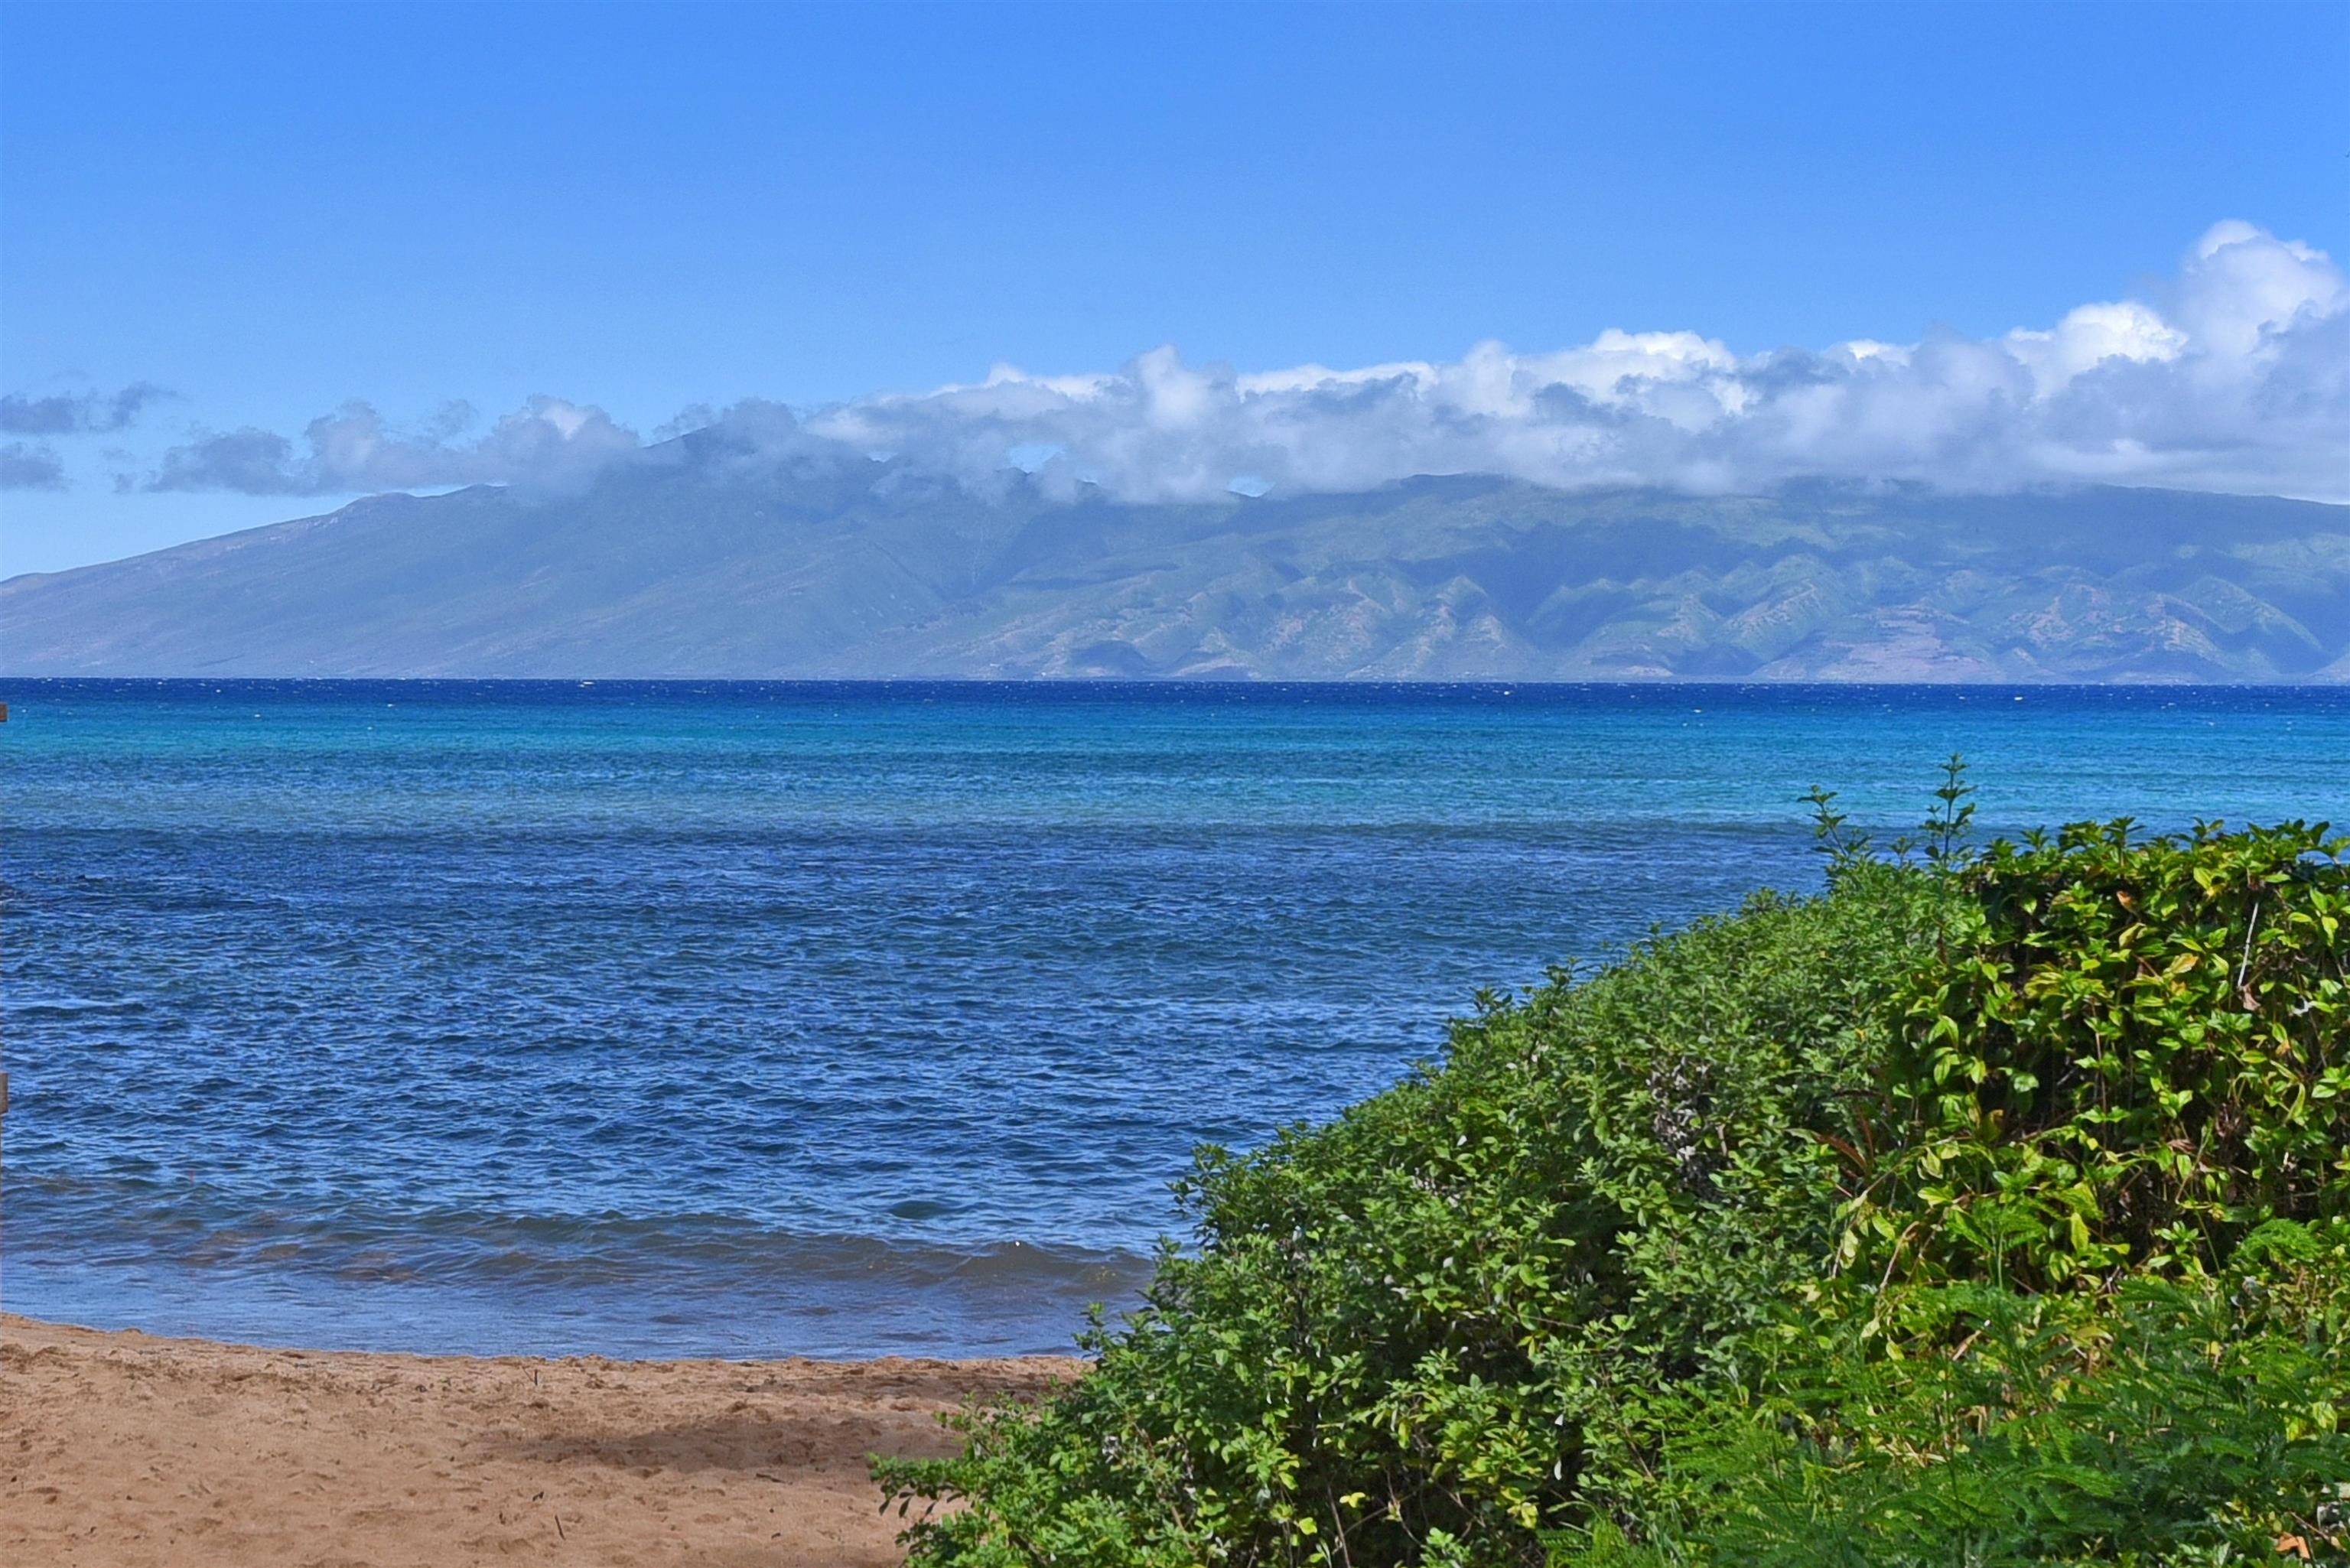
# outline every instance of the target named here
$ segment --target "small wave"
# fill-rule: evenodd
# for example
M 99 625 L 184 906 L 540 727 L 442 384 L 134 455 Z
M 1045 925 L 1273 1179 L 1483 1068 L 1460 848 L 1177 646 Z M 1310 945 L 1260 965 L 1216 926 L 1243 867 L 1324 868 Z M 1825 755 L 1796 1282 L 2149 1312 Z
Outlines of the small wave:
M 35 997 L 29 999 L 11 998 L 8 1012 L 19 1025 L 38 1022 L 68 1022 L 94 1017 L 130 1017 L 149 1012 L 151 1004 L 143 999 L 125 998 L 109 1000 L 80 997 Z
M 1009 1240 L 975 1245 L 942 1244 L 888 1237 L 795 1232 L 726 1215 L 524 1217 L 443 1208 L 406 1216 L 243 1210 L 209 1223 L 187 1206 L 127 1206 L 109 1218 L 97 1242 L 87 1212 L 102 1195 L 90 1183 L 40 1183 L 44 1202 L 17 1210 L 9 1240 L 20 1255 L 104 1255 L 109 1262 L 173 1266 L 205 1272 L 309 1272 L 350 1281 L 398 1281 L 486 1287 L 650 1286 L 772 1293 L 781 1300 L 838 1286 L 922 1293 L 1019 1292 L 1070 1299 L 1118 1299 L 1133 1294 L 1149 1277 L 1152 1261 L 1134 1252 Z
M 1117 1311 L 1137 1305 L 1152 1262 L 1132 1253 L 1009 1241 L 975 1248 L 940 1247 L 877 1237 L 799 1234 L 733 1220 L 490 1219 L 465 1225 L 445 1210 L 412 1226 L 262 1214 L 232 1224 L 111 1222 L 101 1231 L 11 1223 L 11 1308 L 69 1321 L 261 1343 L 427 1353 L 710 1356 L 1068 1354 L 1094 1303 Z

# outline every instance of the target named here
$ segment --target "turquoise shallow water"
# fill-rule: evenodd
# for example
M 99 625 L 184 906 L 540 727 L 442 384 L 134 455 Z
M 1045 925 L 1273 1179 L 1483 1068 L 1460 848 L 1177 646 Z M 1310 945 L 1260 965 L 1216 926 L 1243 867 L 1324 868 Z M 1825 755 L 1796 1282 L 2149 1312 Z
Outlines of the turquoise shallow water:
M 1816 881 L 1802 792 L 1822 783 L 1861 818 L 1895 829 L 1921 815 L 1941 756 L 1966 752 L 1990 832 L 2084 815 L 2350 818 L 2350 691 L 1912 689 L 15 682 L 0 745 L 1 1000 L 12 1088 L 0 1220 L 0 1304 L 41 1316 L 274 1342 L 396 1348 L 675 1355 L 955 1353 L 1064 1347 L 1087 1300 L 1123 1300 L 1173 1216 L 1164 1191 L 1200 1139 L 1244 1145 L 1375 1089 L 1442 1048 L 1444 1021 L 1472 997 L 1773 886 Z

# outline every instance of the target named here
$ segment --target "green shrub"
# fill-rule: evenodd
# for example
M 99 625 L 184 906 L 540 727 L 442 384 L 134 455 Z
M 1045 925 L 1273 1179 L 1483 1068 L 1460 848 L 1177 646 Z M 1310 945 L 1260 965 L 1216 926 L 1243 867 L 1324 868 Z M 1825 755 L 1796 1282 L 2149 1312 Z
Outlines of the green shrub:
M 1859 1267 L 1927 1278 L 1993 1278 L 2034 1287 L 2114 1281 L 2126 1271 L 2195 1272 L 2215 1268 L 2241 1236 L 2272 1218 L 2316 1219 L 2350 1213 L 2350 1152 L 2344 1137 L 2350 1088 L 2350 892 L 2339 857 L 2345 843 L 2303 824 L 2230 834 L 2205 826 L 2184 836 L 2136 840 L 2126 823 L 2078 826 L 2021 847 L 1999 843 L 1955 875 L 1973 898 L 1934 963 L 1911 979 L 1898 1000 L 1910 1024 L 1887 1064 L 1873 1128 L 1887 1144 L 1846 1150 L 1858 1178 L 1845 1258 Z
M 2079 1293 L 2032 1295 L 1975 1284 L 1907 1289 L 1887 1311 L 1911 1342 L 1954 1345 L 1952 1353 L 1892 1356 L 1859 1319 L 1769 1336 L 1776 1349 L 1740 1388 L 1692 1390 L 1672 1412 L 1655 1480 L 1628 1514 L 1558 1538 L 1559 1568 L 1657 1568 L 1703 1562 L 1761 1568 L 2020 1568 L 2028 1563 L 2277 1562 L 2279 1543 L 2338 1561 L 2350 1447 L 2339 1422 L 2350 1388 L 2339 1345 L 2350 1330 L 2350 1231 L 2318 1232 L 2277 1221 L 2241 1251 L 2226 1280 L 2136 1277 L 2102 1303 Z
M 1965 1511 L 1960 1499 L 2079 1495 L 2051 1517 L 2095 1521 L 2088 1499 L 2179 1498 L 2178 1526 L 2052 1534 L 2039 1514 L 1982 1523 L 1981 1549 L 2115 1561 L 2236 1541 L 2293 1514 L 2222 1507 L 2232 1488 L 2301 1485 L 2340 1459 L 2325 1392 L 2286 1447 L 2220 1461 L 2282 1406 L 2220 1422 L 2217 1389 L 2340 1386 L 2336 1296 L 2281 1316 L 2235 1256 L 2249 1234 L 2338 1247 L 2345 1199 L 2345 889 L 2339 846 L 2305 828 L 2133 841 L 2120 824 L 1969 856 L 1957 847 L 1969 814 L 1955 766 L 1922 857 L 1872 858 L 1819 796 L 1823 833 L 1839 846 L 1825 896 L 1770 896 L 1514 999 L 1482 998 L 1437 1069 L 1246 1157 L 1206 1149 L 1178 1194 L 1196 1230 L 1193 1251 L 1166 1251 L 1142 1311 L 1087 1336 L 1096 1368 L 1046 1407 L 970 1411 L 961 1458 L 878 1467 L 897 1504 L 967 1504 L 914 1517 L 908 1538 L 920 1565 L 1539 1564 L 1563 1541 L 1584 1561 L 1769 1562 L 1760 1531 L 1841 1511 Z

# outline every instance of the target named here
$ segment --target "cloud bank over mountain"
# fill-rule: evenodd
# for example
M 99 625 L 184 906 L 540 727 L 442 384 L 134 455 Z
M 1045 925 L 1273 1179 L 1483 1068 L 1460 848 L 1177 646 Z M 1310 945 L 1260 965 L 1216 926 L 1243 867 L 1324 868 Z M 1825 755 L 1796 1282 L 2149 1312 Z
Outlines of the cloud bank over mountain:
M 1187 364 L 1172 345 L 1146 352 L 1114 372 L 1043 377 L 1000 366 L 983 381 L 795 412 L 764 401 L 688 413 L 655 436 L 697 426 L 745 460 L 812 464 L 882 455 L 985 493 L 1022 468 L 1050 493 L 1096 493 L 1121 502 L 1193 501 L 1225 493 L 1354 492 L 1417 474 L 1483 473 L 1563 489 L 1657 485 L 1693 493 L 1756 493 L 1794 478 L 1918 482 L 1953 492 L 1994 493 L 2055 482 L 2350 500 L 2350 284 L 2326 254 L 2232 219 L 2207 231 L 2153 297 L 2084 304 L 2052 325 L 1980 340 L 1942 333 L 1900 346 L 1866 340 L 1743 355 L 1694 331 L 1607 332 L 1582 347 L 1533 354 L 1483 343 L 1456 361 L 1251 371 Z M 258 494 L 328 494 L 492 483 L 567 490 L 615 465 L 673 460 L 598 407 L 542 396 L 482 431 L 463 404 L 419 430 L 396 430 L 365 402 L 312 421 L 298 441 L 263 429 L 209 434 L 174 448 L 133 483 L 151 491 L 223 489 Z
M 639 456 L 645 449 L 639 436 L 615 423 L 603 410 L 542 395 L 497 421 L 485 434 L 465 439 L 476 415 L 469 406 L 457 402 L 418 431 L 397 431 L 369 404 L 355 401 L 308 422 L 300 450 L 286 437 L 259 428 L 213 435 L 171 449 L 142 487 L 152 491 L 230 490 L 251 494 L 311 494 L 432 489 L 486 483 L 558 486 L 588 479 L 613 462 Z

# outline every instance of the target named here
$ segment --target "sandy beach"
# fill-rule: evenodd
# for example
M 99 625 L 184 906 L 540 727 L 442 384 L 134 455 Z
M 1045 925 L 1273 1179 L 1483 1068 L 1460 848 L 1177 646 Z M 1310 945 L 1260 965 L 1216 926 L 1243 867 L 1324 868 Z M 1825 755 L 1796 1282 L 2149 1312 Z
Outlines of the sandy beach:
M 588 1564 L 858 1565 L 896 1563 L 897 1517 L 883 1518 L 865 1466 L 868 1454 L 938 1455 L 952 1445 L 934 1417 L 972 1394 L 1033 1395 L 1082 1370 L 1074 1359 L 672 1362 L 451 1357 L 266 1349 L 60 1326 L 0 1314 L 0 1562 L 45 1565 L 459 1565 L 529 1560 Z

